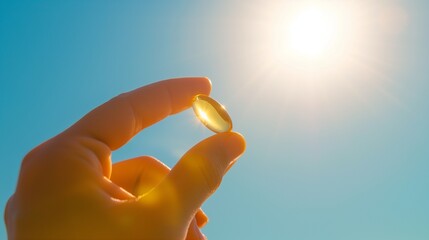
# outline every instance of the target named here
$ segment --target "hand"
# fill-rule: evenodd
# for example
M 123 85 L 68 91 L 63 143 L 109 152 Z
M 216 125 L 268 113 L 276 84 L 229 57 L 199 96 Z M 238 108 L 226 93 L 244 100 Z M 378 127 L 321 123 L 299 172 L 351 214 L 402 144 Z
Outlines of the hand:
M 23 160 L 16 191 L 6 205 L 5 220 L 9 239 L 131 239 L 160 240 L 184 240 L 205 239 L 199 229 L 207 222 L 207 217 L 200 209 L 201 205 L 219 186 L 223 176 L 245 149 L 245 141 L 241 135 L 231 132 L 217 134 L 202 141 L 189 150 L 178 162 L 171 171 L 154 157 L 142 156 L 111 165 L 111 152 L 121 147 L 141 130 L 167 117 L 190 107 L 193 96 L 200 93 L 209 94 L 211 88 L 210 81 L 205 78 L 182 78 L 161 81 L 118 96 L 90 112 L 67 130 L 32 150 Z

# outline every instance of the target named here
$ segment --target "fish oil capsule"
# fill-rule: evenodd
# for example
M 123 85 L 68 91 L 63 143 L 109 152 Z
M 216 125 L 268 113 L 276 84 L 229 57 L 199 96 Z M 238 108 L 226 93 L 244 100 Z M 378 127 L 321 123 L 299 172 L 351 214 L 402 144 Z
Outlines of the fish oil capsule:
M 198 119 L 208 128 L 214 132 L 218 133 L 223 132 L 227 132 L 232 130 L 232 121 L 224 106 L 219 103 L 210 97 L 203 94 L 198 94 L 193 99 L 193 109 Z

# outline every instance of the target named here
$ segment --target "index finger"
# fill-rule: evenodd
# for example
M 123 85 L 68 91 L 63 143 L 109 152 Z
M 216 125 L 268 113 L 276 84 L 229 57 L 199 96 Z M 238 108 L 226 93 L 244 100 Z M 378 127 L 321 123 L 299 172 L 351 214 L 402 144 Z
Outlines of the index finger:
M 143 129 L 155 123 L 172 114 L 178 113 L 191 106 L 193 97 L 199 93 L 209 94 L 211 89 L 211 84 L 209 79 L 205 77 L 188 77 L 182 78 L 170 79 L 154 83 L 120 95 L 98 107 L 86 115 L 67 131 L 71 133 L 93 138 L 104 143 L 112 150 L 117 149 L 126 143 L 136 134 Z

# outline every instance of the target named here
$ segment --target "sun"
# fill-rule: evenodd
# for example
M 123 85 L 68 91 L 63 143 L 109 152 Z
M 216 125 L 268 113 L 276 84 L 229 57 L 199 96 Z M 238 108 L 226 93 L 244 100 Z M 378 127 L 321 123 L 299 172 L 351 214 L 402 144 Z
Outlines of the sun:
M 273 56 L 280 62 L 290 61 L 301 62 L 318 62 L 331 63 L 338 60 L 339 55 L 349 48 L 353 38 L 357 34 L 351 32 L 352 25 L 351 16 L 347 16 L 347 11 L 336 5 L 332 6 L 328 4 L 315 4 L 313 5 L 305 5 L 291 9 L 280 17 L 276 19 L 275 23 L 271 29 L 272 33 L 271 35 L 272 49 Z
M 310 8 L 304 10 L 295 16 L 290 25 L 288 33 L 289 47 L 296 53 L 309 57 L 314 57 L 319 56 L 333 46 L 336 39 L 337 31 L 338 31 L 336 22 L 334 20 L 334 16 L 330 13 L 321 9 L 314 8 Z
M 313 83 L 319 82 L 323 84 L 332 81 L 333 77 L 326 77 L 347 73 L 362 66 L 360 59 L 371 49 L 371 54 L 377 53 L 379 49 L 374 49 L 370 42 L 373 29 L 373 22 L 368 21 L 370 14 L 365 5 L 348 1 L 335 0 L 331 1 L 313 1 L 280 3 L 262 8 L 261 15 L 256 17 L 248 26 L 252 26 L 252 35 L 246 39 L 252 40 L 255 58 L 260 60 L 264 69 L 269 69 L 272 74 L 292 76 L 291 79 L 304 78 Z M 253 48 L 245 48 L 248 50 Z

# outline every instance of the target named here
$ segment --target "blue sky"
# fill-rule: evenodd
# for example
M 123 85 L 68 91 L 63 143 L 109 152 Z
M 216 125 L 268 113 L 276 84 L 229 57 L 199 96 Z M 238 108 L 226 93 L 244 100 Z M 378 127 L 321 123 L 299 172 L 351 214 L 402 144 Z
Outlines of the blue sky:
M 221 188 L 203 205 L 211 221 L 203 231 L 211 239 L 373 240 L 421 240 L 429 238 L 429 93 L 428 43 L 429 31 L 429 2 L 421 0 L 399 1 L 316 1 L 334 8 L 338 5 L 353 6 L 344 10 L 344 25 L 350 35 L 342 40 L 348 42 L 316 60 L 310 60 L 279 53 L 277 34 L 295 13 L 315 1 L 239 1 L 158 1 L 152 4 L 141 1 L 1 1 L 0 6 L 0 171 L 0 204 L 2 208 L 14 190 L 22 157 L 34 147 L 65 129 L 94 107 L 121 93 L 155 81 L 178 76 L 209 76 L 213 84 L 212 96 L 227 106 L 234 122 L 234 130 L 242 133 L 247 139 L 247 152 L 225 178 Z M 114 161 L 141 155 L 152 155 L 172 166 L 187 149 L 212 133 L 196 121 L 189 110 L 171 117 L 139 134 L 127 145 L 113 154 Z M 0 239 L 7 237 L 3 226 L 0 230 Z

